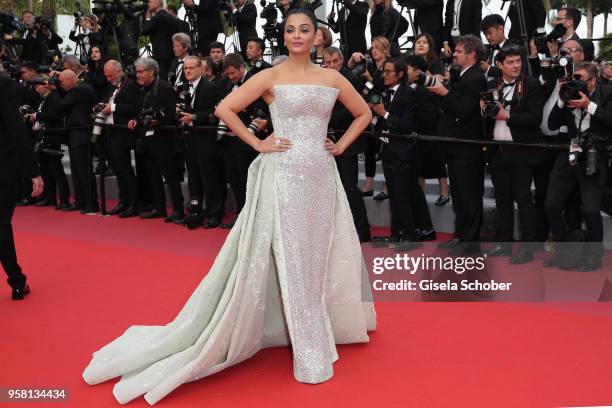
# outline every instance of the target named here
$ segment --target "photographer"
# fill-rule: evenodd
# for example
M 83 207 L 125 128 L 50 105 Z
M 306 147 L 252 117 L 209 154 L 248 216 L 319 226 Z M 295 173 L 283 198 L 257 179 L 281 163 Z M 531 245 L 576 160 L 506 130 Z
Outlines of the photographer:
M 340 34 L 340 41 L 343 54 L 348 57 L 357 52 L 362 54 L 366 52 L 367 46 L 365 34 L 369 7 L 366 1 L 359 0 L 341 0 L 343 6 L 339 9 L 337 21 L 333 9 L 327 18 L 330 30 Z
M 422 57 L 415 55 L 409 55 L 401 58 L 407 64 L 407 76 L 410 87 L 415 91 L 416 113 L 416 130 L 418 134 L 429 135 L 437 135 L 436 126 L 438 122 L 440 106 L 439 98 L 428 91 L 426 86 L 439 79 L 427 73 L 428 65 Z M 449 202 L 447 176 L 443 155 L 436 143 L 418 143 L 419 155 L 419 184 L 421 189 L 425 190 L 425 178 L 438 178 L 440 185 L 440 195 L 434 204 L 440 206 Z M 415 207 L 415 218 L 417 226 L 420 230 L 417 239 L 421 241 L 426 240 L 436 240 L 436 234 L 432 226 L 430 214 L 427 206 Z
M 368 95 L 373 94 L 380 95 L 385 89 L 384 81 L 382 71 L 386 59 L 389 58 L 390 46 L 389 41 L 384 37 L 375 37 L 372 41 L 372 46 L 369 53 L 363 54 L 358 52 L 353 54 L 348 61 L 347 67 L 352 70 L 354 74 L 360 74 L 361 79 L 363 79 L 368 87 Z M 366 142 L 365 161 L 365 173 L 366 177 L 365 184 L 362 190 L 363 196 L 373 196 L 373 185 L 376 172 L 376 156 L 380 149 L 380 141 L 374 138 L 368 138 Z M 373 198 L 381 201 L 388 198 L 386 192 L 382 192 Z
M 488 256 L 511 256 L 510 264 L 522 264 L 533 260 L 533 250 L 532 243 L 537 241 L 536 232 L 536 209 L 531 190 L 535 165 L 542 161 L 544 151 L 540 149 L 497 145 L 488 147 L 492 178 L 495 194 L 497 220 L 496 239 L 498 243 L 484 253 Z M 488 89 L 480 103 L 483 115 L 486 119 L 487 136 L 497 141 L 529 143 L 543 142 L 543 136 L 539 127 L 542 116 L 542 107 L 545 97 L 538 80 L 521 72 L 524 49 L 517 45 L 500 49 L 496 57 L 497 68 L 501 71 L 502 77 L 488 83 Z M 522 243 L 518 252 L 512 257 L 512 245 L 514 234 L 514 204 L 515 200 L 518 206 L 520 217 L 520 234 Z
M 87 58 L 90 54 L 91 47 L 94 45 L 102 46 L 102 36 L 100 32 L 100 28 L 97 21 L 97 17 L 94 15 L 89 15 L 82 18 L 75 18 L 75 24 L 69 34 L 69 39 L 77 44 L 77 49 L 80 53 L 82 62 L 87 63 Z M 80 34 L 75 34 L 79 26 L 82 30 Z
M 144 93 L 139 118 L 129 120 L 128 128 L 137 131 L 142 150 L 146 156 L 147 172 L 150 178 L 150 184 L 153 191 L 154 209 L 141 215 L 142 219 L 165 218 L 165 223 L 170 223 L 184 219 L 184 199 L 182 193 L 178 168 L 175 162 L 175 157 L 178 151 L 178 142 L 175 129 L 160 129 L 156 126 L 171 125 L 176 125 L 175 116 L 177 100 L 175 92 L 169 83 L 158 78 L 159 66 L 153 58 L 139 58 L 135 63 L 137 83 L 144 88 Z M 166 218 L 166 198 L 163 177 L 169 187 L 174 212 Z
M 0 190 L 3 194 L 0 194 L 0 261 L 8 277 L 8 284 L 12 287 L 12 300 L 21 300 L 31 291 L 26 282 L 26 278 L 17 262 L 13 233 L 11 222 L 15 207 L 15 202 L 19 177 L 22 173 L 22 168 L 27 169 L 32 181 L 32 195 L 37 196 L 42 192 L 44 184 L 32 160 L 32 152 L 30 148 L 25 142 L 25 128 L 23 122 L 15 119 L 19 117 L 17 102 L 15 81 L 0 75 Z
M 579 188 L 582 205 L 582 212 L 587 229 L 585 250 L 574 269 L 580 271 L 592 271 L 601 268 L 603 253 L 603 223 L 601 215 L 602 189 L 606 181 L 608 169 L 607 164 L 608 156 L 603 152 L 612 140 L 612 89 L 597 83 L 598 70 L 596 65 L 586 62 L 576 64 L 574 68 L 574 79 L 564 84 L 560 92 L 560 97 L 549 118 L 550 129 L 557 129 L 563 126 L 567 126 L 570 139 L 570 154 L 560 153 L 557 157 L 550 178 L 546 207 L 548 217 L 552 232 L 557 241 L 564 241 L 567 237 L 568 230 L 562 211 L 567 199 L 575 188 Z M 545 266 L 558 266 L 558 253 L 545 262 Z
M 444 33 L 443 44 L 444 53 L 447 57 L 451 57 L 456 43 L 455 38 L 461 36 L 472 35 L 480 39 L 480 26 L 482 18 L 482 2 L 479 0 L 448 0 L 446 4 Z
M 486 78 L 478 63 L 486 51 L 480 39 L 470 35 L 455 38 L 454 62 L 459 66 L 460 74 L 452 76 L 448 89 L 440 83 L 427 88 L 432 92 L 442 97 L 441 105 L 443 113 L 439 128 L 443 136 L 464 139 L 482 139 L 482 122 L 480 112 L 480 93 L 486 89 Z M 480 253 L 479 239 L 483 216 L 484 166 L 481 146 L 476 144 L 450 143 L 443 148 L 446 152 L 452 202 L 455 215 L 455 238 L 439 245 L 443 248 L 447 248 L 456 255 Z
M 209 55 L 212 59 L 215 64 L 217 64 L 219 71 L 223 72 L 223 61 L 225 57 L 225 47 L 223 43 L 216 41 L 214 41 L 209 44 Z M 202 54 L 203 56 L 206 54 Z
M 362 135 L 342 154 L 335 157 L 340 177 L 347 196 L 350 208 L 352 213 L 355 226 L 361 242 L 366 242 L 370 241 L 370 226 L 367 216 L 367 212 L 363 198 L 358 188 L 358 155 L 365 151 L 366 141 L 366 137 Z M 344 65 L 344 59 L 339 49 L 335 47 L 327 47 L 324 52 L 324 63 L 326 68 L 333 69 L 341 73 L 353 86 L 358 92 L 363 88 L 362 81 L 348 70 Z M 329 129 L 337 130 L 333 133 L 334 143 L 343 131 L 349 128 L 353 120 L 353 116 L 338 100 L 333 107 L 329 124 Z
M 69 70 L 75 73 L 79 82 L 83 82 L 90 83 L 91 79 L 88 74 L 84 67 L 81 65 L 79 60 L 76 56 L 72 55 L 65 55 L 62 59 L 62 66 L 64 70 Z
M 117 215 L 121 218 L 129 218 L 137 215 L 138 195 L 138 181 L 132 165 L 131 153 L 136 147 L 136 138 L 134 133 L 125 128 L 109 127 L 107 131 L 107 138 L 111 154 L 110 159 L 116 174 L 119 191 L 119 204 L 108 212 L 109 215 Z M 104 66 L 104 75 L 112 88 L 108 101 L 101 112 L 106 118 L 106 125 L 127 125 L 130 119 L 136 116 L 142 103 L 142 94 L 138 85 L 125 75 L 120 63 L 115 60 L 109 60 Z
M 544 4 L 542 0 L 524 0 L 520 3 L 522 4 L 525 20 L 525 32 L 530 39 L 532 38 L 532 34 L 539 28 L 543 28 L 546 24 L 547 13 Z M 520 20 L 516 2 L 512 2 L 508 11 L 508 18 L 510 21 L 510 28 L 508 36 L 510 40 L 522 42 L 523 38 L 522 37 Z
M 609 85 L 612 80 L 612 62 L 608 61 L 607 61 L 600 63 L 600 75 L 599 80 L 602 85 Z
M 168 82 L 177 90 L 181 89 L 184 83 L 186 83 L 183 69 L 184 59 L 188 56 L 191 49 L 191 38 L 187 35 L 183 33 L 175 33 L 172 37 L 173 50 L 175 57 L 170 63 L 169 67 Z
M 218 35 L 223 32 L 221 17 L 220 2 L 219 0 L 200 0 L 200 4 L 195 4 L 193 0 L 183 0 L 183 6 L 187 9 L 192 9 L 197 17 L 197 29 L 199 37 L 198 42 L 198 49 L 196 50 L 201 56 L 205 56 L 209 55 L 211 43 L 217 40 Z
M 41 75 L 35 79 L 35 90 L 41 96 L 41 101 L 36 111 L 39 115 L 29 114 L 25 115 L 27 121 L 31 126 L 36 135 L 35 146 L 36 158 L 39 162 L 45 184 L 45 196 L 48 187 L 53 196 L 46 199 L 50 205 L 54 205 L 56 201 L 56 190 L 59 194 L 59 200 L 55 208 L 59 210 L 66 210 L 70 204 L 69 200 L 70 194 L 68 180 L 62 162 L 62 156 L 46 153 L 50 150 L 61 151 L 62 134 L 51 130 L 63 127 L 63 119 L 51 119 L 44 121 L 40 118 L 56 118 L 61 117 L 54 112 L 61 105 L 61 96 L 54 85 L 49 85 L 49 76 Z M 40 200 L 36 205 L 42 205 Z M 38 116 L 39 120 L 34 119 Z
M 414 24 L 418 29 L 419 33 L 429 33 L 433 38 L 435 46 L 432 48 L 438 57 L 441 51 L 444 31 L 443 17 L 444 1 L 442 0 L 411 0 L 409 3 L 411 7 L 414 6 L 415 10 Z
M 220 141 L 222 146 L 227 179 L 235 195 L 238 216 L 244 205 L 246 197 L 246 185 L 249 166 L 258 154 L 253 148 L 233 134 L 225 132 Z M 230 53 L 224 58 L 223 65 L 225 74 L 230 82 L 230 88 L 228 92 L 242 85 L 250 77 L 243 59 L 238 53 Z M 264 109 L 265 102 L 260 98 L 243 111 L 238 114 L 243 123 L 259 138 L 265 138 L 265 133 L 268 126 L 268 120 L 254 115 L 257 107 Z M 225 224 L 221 224 L 221 228 L 231 228 L 235 221 Z M 222 129 L 220 122 L 220 130 Z
M 97 98 L 92 87 L 86 83 L 78 81 L 77 75 L 72 70 L 64 70 L 59 76 L 59 88 L 65 93 L 59 104 L 54 111 L 36 113 L 34 119 L 45 122 L 60 120 L 65 117 L 65 126 L 69 128 L 81 128 L 68 131 L 68 142 L 71 170 L 75 193 L 75 203 L 67 207 L 64 211 L 73 211 L 80 210 L 84 214 L 94 213 L 100 210 L 97 201 L 97 191 L 91 163 L 90 142 L 92 120 L 91 113 Z
M 594 43 L 589 39 L 581 39 L 576 32 L 576 30 L 582 20 L 582 16 L 579 9 L 571 7 L 564 7 L 559 10 L 557 16 L 554 21 L 554 24 L 558 25 L 562 25 L 565 30 L 565 34 L 560 37 L 557 42 L 549 43 L 549 47 L 551 56 L 557 56 L 559 46 L 563 46 L 567 41 L 572 40 L 578 41 L 581 45 L 584 51 L 584 61 L 592 61 L 594 54 Z
M 185 59 L 185 75 L 188 82 L 188 98 L 181 104 L 177 108 L 180 123 L 186 127 L 185 142 L 185 154 L 188 176 L 188 183 L 190 198 L 189 203 L 188 226 L 192 228 L 202 225 L 203 217 L 208 218 L 203 228 L 214 228 L 220 226 L 224 213 L 225 206 L 226 188 L 223 178 L 218 175 L 224 166 L 221 152 L 216 137 L 216 130 L 188 130 L 192 126 L 204 126 L 215 125 L 217 121 L 213 114 L 218 101 L 218 95 L 215 86 L 202 76 L 203 72 L 203 65 L 200 57 L 190 56 Z M 204 201 L 206 205 L 206 213 L 202 215 L 202 205 Z
M 249 66 L 249 70 L 252 76 L 263 69 L 271 68 L 273 66 L 264 60 L 263 56 L 265 49 L 265 41 L 260 38 L 256 37 L 252 37 L 247 40 L 246 51 L 246 55 Z
M 174 57 L 172 49 L 172 37 L 177 31 L 177 19 L 168 13 L 162 6 L 162 0 L 148 0 L 148 8 L 145 17 L 145 21 L 142 27 L 142 34 L 150 37 L 153 52 L 153 56 L 159 65 L 159 74 L 161 78 L 168 79 L 168 71 L 170 63 Z
M 22 45 L 22 60 L 29 60 L 41 65 L 48 65 L 52 60 L 52 52 L 59 53 L 59 44 L 63 43 L 63 39 L 54 32 L 51 27 L 52 25 L 50 21 L 41 17 L 36 17 L 31 27 L 27 31 L 25 35 L 22 39 L 13 39 L 14 42 Z
M 177 33 L 183 33 L 189 35 L 191 30 L 190 27 L 189 22 L 178 18 L 178 10 L 176 6 L 172 4 L 167 4 L 166 6 L 166 10 L 169 14 L 177 19 Z
M 391 212 L 391 235 L 386 237 L 374 237 L 372 241 L 385 242 L 417 242 L 417 226 L 416 215 L 424 213 L 423 207 L 427 207 L 425 196 L 418 182 L 419 165 L 418 161 L 419 153 L 418 148 L 413 141 L 399 138 L 382 138 L 382 145 L 380 153 L 387 186 Z M 407 66 L 402 60 L 390 58 L 384 63 L 383 76 L 386 90 L 382 103 L 369 103 L 372 110 L 379 118 L 376 128 L 383 132 L 409 134 L 416 130 L 416 93 L 407 83 Z M 430 224 L 428 230 L 433 229 Z
M 238 32 L 241 54 L 243 58 L 248 59 L 246 52 L 248 39 L 254 37 L 258 36 L 256 28 L 257 14 L 257 10 L 255 4 L 246 0 L 233 0 L 229 2 L 229 8 L 236 23 L 236 28 Z
M 408 22 L 392 4 L 393 0 L 373 0 L 370 9 L 371 13 L 370 22 L 370 26 L 371 38 L 382 36 L 388 40 L 390 44 L 390 56 L 400 56 L 399 38 L 408 30 Z

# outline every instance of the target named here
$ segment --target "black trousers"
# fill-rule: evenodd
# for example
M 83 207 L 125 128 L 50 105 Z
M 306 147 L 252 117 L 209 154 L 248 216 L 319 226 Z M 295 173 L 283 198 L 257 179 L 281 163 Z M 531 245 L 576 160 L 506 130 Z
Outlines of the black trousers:
M 92 209 L 97 207 L 97 191 L 92 167 L 91 156 L 88 145 L 85 144 L 73 147 L 69 146 L 70 165 L 71 169 L 75 193 L 75 203 L 81 206 L 85 206 Z
M 460 156 L 448 155 L 447 159 L 450 187 L 450 192 L 452 199 L 453 209 L 455 213 L 455 237 L 464 242 L 476 242 L 480 240 L 480 234 L 483 218 L 484 169 L 484 164 L 481 156 Z
M 365 159 L 365 173 L 366 177 L 374 177 L 376 173 L 376 156 L 379 151 L 381 147 L 380 144 L 381 142 L 376 138 L 370 137 L 366 137 L 366 149 L 364 153 Z
M 558 154 L 550 179 L 550 183 L 546 203 L 546 210 L 551 229 L 556 239 L 560 241 L 564 240 L 568 231 L 568 226 L 563 213 L 564 206 L 576 188 L 578 188 L 581 202 L 582 213 L 587 229 L 586 241 L 590 242 L 603 243 L 603 221 L 601 215 L 602 192 L 606 182 L 608 169 L 606 160 L 599 155 L 598 159 L 597 172 L 589 177 L 585 173 L 585 163 L 581 162 L 574 166 L 569 165 L 567 154 Z M 597 247 L 597 252 L 604 248 Z
M 547 241 L 550 230 L 546 213 L 545 204 L 551 172 L 553 168 L 555 157 L 554 152 L 546 152 L 546 158 L 541 162 L 535 165 L 533 169 L 533 181 L 535 189 L 535 195 L 534 193 L 536 212 L 536 241 L 539 242 Z
M 404 238 L 414 240 L 416 236 L 416 228 L 431 231 L 433 227 L 425 195 L 418 181 L 420 166 L 418 161 L 407 161 L 398 159 L 388 148 L 387 144 L 383 144 L 381 151 L 381 156 L 384 174 L 387 184 L 387 190 L 389 197 L 391 213 L 391 229 L 392 235 L 400 235 Z
M 40 159 L 41 165 L 41 171 L 43 174 L 43 179 L 45 183 L 45 188 L 48 186 L 47 181 L 44 176 L 47 175 L 47 178 L 53 181 L 53 185 L 51 187 L 49 195 L 45 197 L 54 201 L 56 200 L 56 195 L 58 195 L 60 203 L 68 203 L 70 194 L 68 179 L 64 171 L 61 157 L 56 157 L 48 155 L 42 154 Z M 53 148 L 59 150 L 61 146 L 53 146 Z
M 496 240 L 500 242 L 512 242 L 514 230 L 514 202 L 516 201 L 519 210 L 521 242 L 536 242 L 536 209 L 531 189 L 534 165 L 514 162 L 505 159 L 503 153 L 493 147 L 491 154 L 491 174 L 494 187 L 497 219 L 497 225 Z
M 226 177 L 234 193 L 237 209 L 237 215 L 241 211 L 244 205 L 246 197 L 246 186 L 248 175 L 248 169 L 253 160 L 256 158 L 258 153 L 253 150 L 241 150 L 237 149 L 231 144 L 227 144 L 223 146 L 223 155 L 226 173 Z
M 137 206 L 138 202 L 138 181 L 132 163 L 131 154 L 132 148 L 129 144 L 123 143 L 118 139 L 127 137 L 125 135 L 113 133 L 109 133 L 109 145 L 111 153 L 110 161 L 116 175 L 119 191 L 119 202 L 131 206 Z
M 147 161 L 146 156 L 143 152 L 136 148 L 135 153 L 135 160 L 137 180 L 138 196 L 138 202 L 139 206 L 153 205 L 153 193 L 150 181 L 151 179 L 147 171 Z
M 225 210 L 225 201 L 226 193 L 225 178 L 223 174 L 225 171 L 223 158 L 220 154 L 210 157 L 210 153 L 206 152 L 207 144 L 202 143 L 202 138 L 216 137 L 214 135 L 190 134 L 185 137 L 186 148 L 185 151 L 185 158 L 187 167 L 189 192 L 191 200 L 196 200 L 200 203 L 205 202 L 206 209 L 205 216 L 209 217 L 222 218 Z
M 168 77 L 169 67 L 172 60 L 160 59 L 155 58 L 158 63 L 159 67 L 159 78 L 165 81 L 168 81 Z
M 147 172 L 149 176 L 149 181 L 152 191 L 153 207 L 158 210 L 165 211 L 166 203 L 166 197 L 164 183 L 164 179 L 168 186 L 170 193 L 173 209 L 176 212 L 183 212 L 184 208 L 184 199 L 181 188 L 180 180 L 174 156 L 170 155 L 161 156 L 146 154 Z
M 337 168 L 344 188 L 353 217 L 355 227 L 359 236 L 369 236 L 370 232 L 370 225 L 368 221 L 366 206 L 358 186 L 358 155 L 351 156 L 342 156 L 336 157 Z
M 9 180 L 0 180 L 0 261 L 5 272 L 8 276 L 7 283 L 14 289 L 22 289 L 26 282 L 26 277 L 23 273 L 17 261 L 13 232 L 11 222 L 15 207 L 19 181 L 18 179 L 11 179 Z

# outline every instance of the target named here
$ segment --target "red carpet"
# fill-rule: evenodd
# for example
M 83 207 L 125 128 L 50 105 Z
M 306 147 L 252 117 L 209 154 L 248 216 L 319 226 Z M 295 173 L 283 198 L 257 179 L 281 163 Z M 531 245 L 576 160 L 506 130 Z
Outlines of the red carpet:
M 334 366 L 335 378 L 318 386 L 300 384 L 293 380 L 291 354 L 288 348 L 267 349 L 248 361 L 206 379 L 184 385 L 156 405 L 162 407 L 492 407 L 538 407 L 612 405 L 612 308 L 611 304 L 550 305 L 472 303 L 378 303 L 379 327 L 367 345 L 339 346 L 340 359 Z M 32 294 L 22 302 L 12 302 L 7 286 L 0 297 L 2 335 L 0 339 L 0 387 L 63 387 L 70 395 L 66 403 L 0 403 L 8 407 L 118 407 L 111 393 L 114 380 L 91 388 L 82 381 L 81 374 L 92 353 L 134 324 L 163 325 L 172 319 L 209 268 L 227 233 L 220 229 L 191 231 L 156 220 L 106 218 L 56 212 L 48 208 L 19 208 L 14 223 L 20 261 L 31 282 Z M 142 398 L 129 404 L 134 407 L 148 406 Z

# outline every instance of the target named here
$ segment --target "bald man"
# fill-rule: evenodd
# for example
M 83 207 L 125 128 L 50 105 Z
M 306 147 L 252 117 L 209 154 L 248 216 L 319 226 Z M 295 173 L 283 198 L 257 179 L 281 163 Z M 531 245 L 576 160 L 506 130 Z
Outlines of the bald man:
M 83 127 L 83 129 L 68 130 L 68 142 L 71 170 L 75 194 L 75 203 L 65 208 L 64 211 L 74 211 L 79 210 L 83 213 L 94 213 L 98 211 L 97 194 L 91 163 L 91 156 L 89 148 L 92 120 L 91 114 L 96 100 L 95 92 L 89 84 L 79 81 L 77 74 L 70 70 L 63 70 L 59 76 L 59 88 L 65 93 L 55 112 L 41 113 L 37 114 L 42 121 L 50 121 L 65 118 L 65 125 L 69 128 Z
M 108 212 L 109 215 L 117 215 L 121 218 L 133 217 L 137 215 L 138 193 L 138 181 L 131 160 L 131 150 L 135 149 L 136 143 L 135 133 L 127 129 L 109 128 L 108 137 L 111 149 L 111 163 L 116 172 L 119 191 L 119 204 Z M 137 116 L 142 102 L 142 94 L 140 86 L 126 76 L 120 63 L 115 60 L 109 60 L 104 67 L 104 75 L 113 88 L 108 102 L 102 112 L 106 117 L 106 123 L 110 125 L 127 125 L 130 119 Z M 139 167 L 139 159 L 136 166 Z M 143 173 L 139 170 L 138 174 Z

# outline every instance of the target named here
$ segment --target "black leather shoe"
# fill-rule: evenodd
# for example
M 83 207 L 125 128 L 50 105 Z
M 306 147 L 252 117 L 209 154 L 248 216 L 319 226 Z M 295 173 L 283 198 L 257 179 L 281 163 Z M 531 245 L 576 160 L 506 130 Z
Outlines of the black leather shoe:
M 51 200 L 43 199 L 42 199 L 38 201 L 33 205 L 36 207 L 55 206 L 56 204 L 56 202 Z
M 66 208 L 70 205 L 68 200 L 64 201 L 60 201 L 55 207 L 55 210 L 59 210 L 57 211 L 63 210 Z
M 373 197 L 373 200 L 378 201 L 383 201 L 389 198 L 388 194 L 384 192 L 380 192 L 380 193 Z
M 143 213 L 139 216 L 143 219 L 166 218 L 166 212 L 162 210 L 157 209 L 151 210 L 153 211 Z
M 556 267 L 558 266 L 558 260 L 556 256 L 554 254 L 551 258 L 544 260 L 543 265 L 543 267 L 547 268 Z
M 30 293 L 30 289 L 29 285 L 26 284 L 22 289 L 14 289 L 12 293 L 12 300 L 20 300 L 24 299 L 24 297 Z
M 123 210 L 122 212 L 118 213 L 118 217 L 121 218 L 128 218 L 133 217 L 138 215 L 138 214 L 135 207 L 134 206 L 130 206 Z
M 434 204 L 437 206 L 442 206 L 450 202 L 450 198 L 451 197 L 447 196 L 440 195 Z
M 228 223 L 224 223 L 220 225 L 220 228 L 225 229 L 232 229 L 235 224 L 235 220 L 232 221 Z
M 459 244 L 449 249 L 449 254 L 453 256 L 459 256 L 479 254 L 481 253 L 480 243 L 459 243 Z
M 167 223 L 176 223 L 174 222 L 181 220 L 182 222 L 185 218 L 185 215 L 183 211 L 174 211 L 172 214 L 165 218 L 164 222 Z
M 576 266 L 575 270 L 581 272 L 588 272 L 595 271 L 601 268 L 602 264 L 602 262 L 600 258 L 594 258 L 596 259 L 583 260 Z
M 149 204 L 145 204 L 147 205 L 142 205 L 137 208 L 137 211 L 139 214 L 148 213 L 154 210 L 154 209 L 153 205 Z
M 27 206 L 32 204 L 32 203 L 29 199 L 25 198 L 22 198 L 16 202 L 16 206 Z
M 128 208 L 128 205 L 120 202 L 121 203 L 117 204 L 114 208 L 107 212 L 108 215 L 116 215 L 124 211 Z
M 375 191 L 372 190 L 368 191 L 361 191 L 361 196 L 364 197 L 368 197 L 373 196 L 374 192 Z
M 510 260 L 510 264 L 515 265 L 524 264 L 532 261 L 533 259 L 533 253 L 532 251 L 527 249 L 521 248 Z
M 94 207 L 87 207 L 81 210 L 81 214 L 94 214 L 100 211 L 98 206 Z
M 498 244 L 496 244 L 484 252 L 483 255 L 487 257 L 511 257 L 512 255 L 512 248 L 509 246 Z
M 220 226 L 221 225 L 221 221 L 219 218 L 215 217 L 211 217 L 207 219 L 207 220 L 204 224 L 204 228 L 207 229 L 215 228 Z
M 418 234 L 416 236 L 416 240 L 419 241 L 434 241 L 437 239 L 436 232 L 433 230 L 426 231 L 422 230 L 420 230 Z
M 371 242 L 376 243 L 383 243 L 400 242 L 400 237 L 397 235 L 391 234 L 393 235 L 385 236 L 376 236 L 372 237 Z
M 450 249 L 460 244 L 462 242 L 457 238 L 451 238 L 453 239 L 439 243 L 437 247 L 440 249 Z
M 66 212 L 77 211 L 82 210 L 84 207 L 84 205 L 76 204 L 77 203 L 69 205 L 63 209 L 61 210 Z

